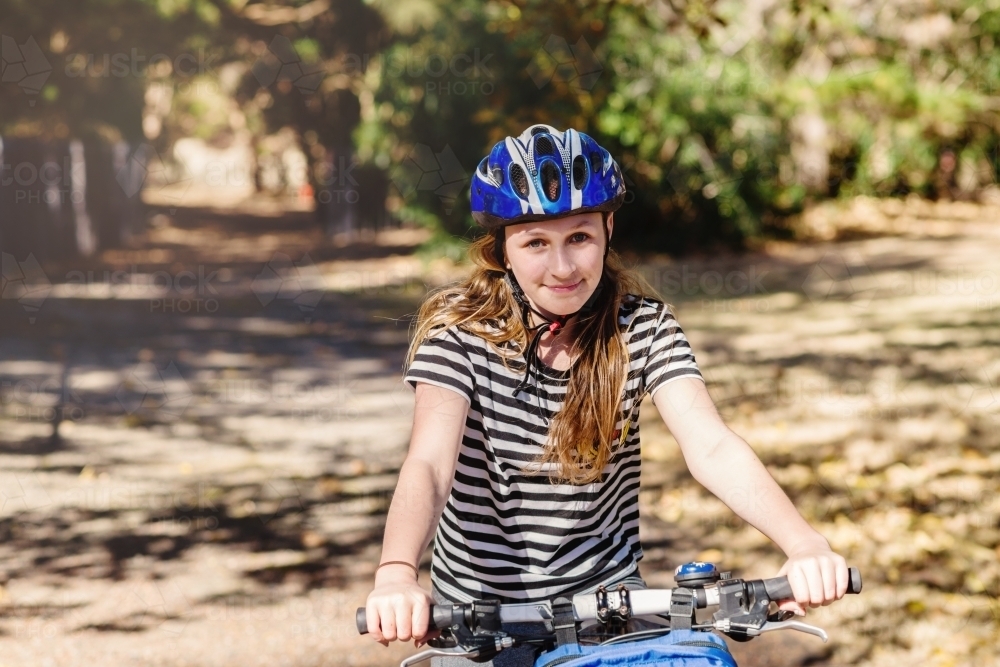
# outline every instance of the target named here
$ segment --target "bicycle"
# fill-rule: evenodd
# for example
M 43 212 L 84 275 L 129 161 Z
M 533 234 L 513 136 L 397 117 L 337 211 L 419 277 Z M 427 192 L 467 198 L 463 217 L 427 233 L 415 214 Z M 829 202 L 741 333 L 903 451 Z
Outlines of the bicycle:
M 601 587 L 596 592 L 531 604 L 503 604 L 495 600 L 479 600 L 462 604 L 432 605 L 431 626 L 442 631 L 441 636 L 427 643 L 431 648 L 404 660 L 399 667 L 408 667 L 433 657 L 461 657 L 481 662 L 517 645 L 534 645 L 540 653 L 535 667 L 581 667 L 601 664 L 601 654 L 614 655 L 615 665 L 683 664 L 682 657 L 695 658 L 690 664 L 735 665 L 723 640 L 711 632 L 719 632 L 737 641 L 747 641 L 764 633 L 781 630 L 795 630 L 816 636 L 827 642 L 827 634 L 820 628 L 791 619 L 792 612 L 770 611 L 770 603 L 793 597 L 787 577 L 758 580 L 733 579 L 730 572 L 719 572 L 712 563 L 694 562 L 677 567 L 675 574 L 676 588 L 630 590 L 622 584 L 612 591 Z M 503 623 L 537 623 L 545 627 L 545 634 L 522 636 L 503 631 Z M 669 625 L 630 633 L 625 626 L 634 617 Z M 860 594 L 862 586 L 860 571 L 852 566 L 847 593 Z M 357 609 L 356 624 L 360 634 L 367 634 L 366 609 Z M 698 621 L 696 610 L 717 607 L 710 619 Z M 632 660 L 619 648 L 624 644 L 639 658 Z M 596 621 L 596 626 L 580 627 L 588 621 Z

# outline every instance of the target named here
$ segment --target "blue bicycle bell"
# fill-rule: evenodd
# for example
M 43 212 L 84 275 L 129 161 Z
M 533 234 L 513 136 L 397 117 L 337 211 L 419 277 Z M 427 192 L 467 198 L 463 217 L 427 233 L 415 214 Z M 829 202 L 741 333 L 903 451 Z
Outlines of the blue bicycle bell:
M 702 588 L 720 581 L 720 574 L 713 563 L 699 561 L 695 561 L 680 565 L 675 569 L 674 578 L 678 586 L 689 588 Z

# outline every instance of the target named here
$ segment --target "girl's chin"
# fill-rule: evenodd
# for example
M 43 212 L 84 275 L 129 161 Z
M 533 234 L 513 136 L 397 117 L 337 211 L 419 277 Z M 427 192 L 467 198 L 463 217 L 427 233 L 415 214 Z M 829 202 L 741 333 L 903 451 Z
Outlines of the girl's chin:
M 553 297 L 549 297 L 543 300 L 536 301 L 541 308 L 554 315 L 560 316 L 573 314 L 579 310 L 587 300 L 576 294 L 568 294 L 565 298 Z

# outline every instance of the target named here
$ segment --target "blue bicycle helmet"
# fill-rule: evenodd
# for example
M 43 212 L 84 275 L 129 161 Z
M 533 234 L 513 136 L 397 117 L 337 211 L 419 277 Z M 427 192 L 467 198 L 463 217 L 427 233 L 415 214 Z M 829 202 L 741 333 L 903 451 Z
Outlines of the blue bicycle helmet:
M 608 152 L 587 135 L 572 129 L 561 132 L 548 125 L 539 124 L 528 127 L 519 137 L 508 137 L 497 143 L 476 169 L 471 189 L 471 203 L 472 215 L 478 224 L 490 230 L 513 224 L 594 211 L 607 212 L 616 210 L 621 206 L 626 192 L 619 166 Z
M 589 212 L 613 212 L 622 205 L 626 192 L 620 169 L 609 153 L 590 137 L 573 129 L 560 132 L 550 125 L 538 124 L 528 127 L 519 137 L 508 137 L 497 143 L 476 169 L 471 189 L 471 210 L 476 222 L 494 234 L 496 260 L 503 265 L 504 226 Z M 532 306 L 511 271 L 507 269 L 505 279 L 521 310 L 522 322 L 532 337 L 525 352 L 525 376 L 514 389 L 513 396 L 520 397 L 531 385 L 538 344 L 545 331 L 557 336 L 572 316 L 592 313 L 604 290 L 604 276 L 583 307 L 574 313 L 548 318 Z M 541 325 L 530 326 L 529 310 L 541 319 Z M 606 244 L 605 257 L 610 249 Z

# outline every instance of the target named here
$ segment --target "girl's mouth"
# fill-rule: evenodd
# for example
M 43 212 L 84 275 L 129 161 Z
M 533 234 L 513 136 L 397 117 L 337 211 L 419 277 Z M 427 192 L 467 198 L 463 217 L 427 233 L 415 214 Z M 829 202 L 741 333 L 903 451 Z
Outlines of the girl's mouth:
M 548 285 L 549 289 L 557 293 L 568 293 L 573 291 L 580 285 L 582 281 L 577 281 L 579 282 L 573 284 L 560 286 L 553 285 L 549 286 Z

